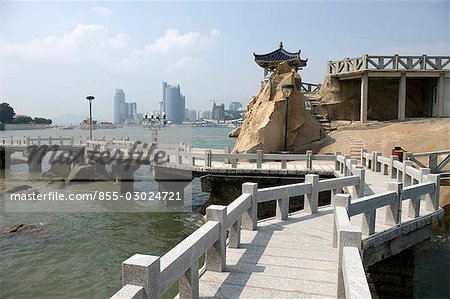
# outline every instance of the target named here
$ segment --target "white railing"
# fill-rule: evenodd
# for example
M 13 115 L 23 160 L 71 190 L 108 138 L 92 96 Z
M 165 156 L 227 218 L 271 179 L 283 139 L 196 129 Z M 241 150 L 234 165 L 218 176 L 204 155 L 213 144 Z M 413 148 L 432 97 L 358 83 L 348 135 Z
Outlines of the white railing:
M 264 162 L 280 162 L 280 169 L 287 169 L 287 162 L 292 161 L 304 161 L 305 163 L 306 169 L 313 169 L 313 161 L 336 161 L 336 154 L 313 154 L 311 150 L 306 151 L 306 154 L 266 154 L 261 151 L 263 150 L 257 150 L 256 153 L 230 153 L 229 147 L 227 147 L 223 150 L 215 150 L 205 149 L 202 153 L 201 149 L 197 149 L 189 146 L 180 147 L 173 149 L 165 150 L 162 148 L 169 157 L 169 163 L 183 164 L 194 167 L 195 166 L 214 168 L 213 162 L 216 161 L 228 164 L 234 169 L 239 167 L 239 162 L 243 162 L 247 163 L 250 161 L 256 164 L 256 169 L 261 169 Z M 203 161 L 203 163 L 198 163 L 199 161 Z
M 449 164 L 450 160 L 450 150 L 443 151 L 439 151 L 419 153 L 405 153 L 406 158 L 412 161 L 417 165 L 424 168 L 429 168 L 431 173 L 438 173 L 443 172 L 445 167 Z M 427 160 L 428 162 L 426 166 L 426 162 L 420 160 Z M 440 157 L 442 157 L 441 161 L 439 161 Z M 447 170 L 448 172 L 448 167 Z
M 360 57 L 348 58 L 336 61 L 329 61 L 327 65 L 327 74 L 339 74 L 349 72 L 368 70 L 419 70 L 423 71 L 430 70 L 450 70 L 450 56 L 429 56 L 425 55 L 419 56 L 400 56 L 400 55 L 384 56 L 367 55 L 367 54 Z
M 74 146 L 86 144 L 87 138 L 79 136 L 79 138 L 73 137 L 61 137 L 63 136 L 55 137 L 39 137 L 41 136 L 33 137 L 14 137 L 4 137 L 0 138 L 0 145 L 13 146 L 22 146 L 39 145 L 37 146 L 44 145 L 69 145 Z
M 244 183 L 242 189 L 242 195 L 227 206 L 212 205 L 206 209 L 206 223 L 162 257 L 136 254 L 122 263 L 123 288 L 111 297 L 115 299 L 144 298 L 160 298 L 174 283 L 178 282 L 180 298 L 198 298 L 199 290 L 199 258 L 205 254 L 205 270 L 220 272 L 224 271 L 226 262 L 226 239 L 228 234 L 228 248 L 239 248 L 241 229 L 254 231 L 257 227 L 257 204 L 269 201 L 276 201 L 276 219 L 281 220 L 288 219 L 289 198 L 304 195 L 305 211 L 310 215 L 318 212 L 318 193 L 325 190 L 341 190 L 346 187 L 354 185 L 364 185 L 363 177 L 352 176 L 319 181 L 319 175 L 305 175 L 305 182 L 303 183 L 259 189 L 257 183 Z

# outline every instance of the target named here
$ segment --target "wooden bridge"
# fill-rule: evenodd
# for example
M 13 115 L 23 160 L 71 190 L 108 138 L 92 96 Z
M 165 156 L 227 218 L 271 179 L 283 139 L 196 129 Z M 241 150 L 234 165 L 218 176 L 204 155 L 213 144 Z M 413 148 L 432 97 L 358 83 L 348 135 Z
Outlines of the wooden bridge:
M 302 183 L 259 189 L 256 183 L 245 183 L 242 187 L 242 194 L 227 206 L 211 206 L 207 208 L 205 224 L 161 257 L 141 254 L 136 254 L 122 263 L 123 287 L 111 298 L 115 299 L 142 298 L 159 298 L 173 285 L 178 283 L 180 298 L 319 298 L 328 297 L 371 298 L 364 268 L 431 237 L 431 223 L 443 216 L 443 210 L 439 206 L 439 175 L 430 173 L 429 169 L 412 167 L 412 161 L 399 162 L 395 157 L 386 158 L 375 152 L 361 151 L 361 166 L 350 158 L 337 154 L 332 162 L 336 178 L 320 180 L 318 175 L 308 173 Z M 276 218 L 257 221 L 257 204 L 269 201 L 276 201 Z M 288 209 L 290 197 L 304 196 L 304 210 L 289 214 Z M 318 193 L 331 189 L 333 205 L 318 207 Z M 199 268 L 199 259 L 205 255 L 205 265 Z

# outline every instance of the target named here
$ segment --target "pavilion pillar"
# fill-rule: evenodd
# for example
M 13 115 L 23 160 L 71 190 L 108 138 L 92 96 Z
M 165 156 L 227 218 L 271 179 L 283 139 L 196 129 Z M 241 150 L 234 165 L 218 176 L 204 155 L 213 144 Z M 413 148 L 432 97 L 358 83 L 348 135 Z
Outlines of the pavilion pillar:
M 398 102 L 398 119 L 401 120 L 405 120 L 406 116 L 406 73 L 402 73 L 400 79 L 399 85 Z
M 443 117 L 444 115 L 444 104 L 445 98 L 444 100 L 445 89 L 444 91 L 445 85 L 445 74 L 443 73 L 441 73 L 438 80 L 437 89 L 437 114 L 438 117 Z
M 361 83 L 361 94 L 360 113 L 360 122 L 363 123 L 367 122 L 367 117 L 368 97 L 368 73 L 364 73 L 362 74 Z

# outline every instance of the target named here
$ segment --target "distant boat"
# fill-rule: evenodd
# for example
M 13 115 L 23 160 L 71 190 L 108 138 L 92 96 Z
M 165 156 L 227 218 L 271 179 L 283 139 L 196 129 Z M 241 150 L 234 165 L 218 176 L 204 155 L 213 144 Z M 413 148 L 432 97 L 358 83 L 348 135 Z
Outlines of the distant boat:
M 74 128 L 71 124 L 70 126 L 66 126 L 59 128 L 62 130 L 73 130 Z

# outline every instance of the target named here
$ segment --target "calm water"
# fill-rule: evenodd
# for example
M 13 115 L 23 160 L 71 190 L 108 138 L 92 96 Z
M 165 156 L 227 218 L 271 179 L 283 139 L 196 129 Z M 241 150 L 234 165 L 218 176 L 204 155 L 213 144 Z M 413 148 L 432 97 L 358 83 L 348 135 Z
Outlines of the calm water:
M 192 213 L 9 213 L 0 212 L 0 230 L 15 223 L 34 224 L 36 229 L 17 234 L 0 234 L 0 298 L 107 298 L 121 287 L 121 262 L 136 252 L 154 255 L 162 255 L 202 224 L 202 219 L 198 212 L 203 203 L 207 201 L 208 195 L 201 192 L 199 182 L 195 180 L 192 184 L 194 204 Z M 448 298 L 448 287 L 449 235 L 447 231 L 434 234 L 430 250 L 421 253 L 416 262 L 416 273 L 415 292 L 418 297 Z M 159 137 L 172 144 L 182 141 L 194 144 L 195 147 L 220 148 L 233 145 L 235 140 L 227 137 L 230 128 L 170 128 Z M 127 127 L 114 130 L 104 130 L 94 131 L 94 136 L 121 137 L 126 136 L 143 141 L 151 141 L 151 133 L 139 127 Z M 18 136 L 88 136 L 88 131 L 66 131 L 52 130 L 0 132 L 0 134 Z M 17 179 L 29 176 L 26 165 L 12 165 L 12 172 Z M 136 172 L 136 178 L 145 178 L 148 170 L 143 167 Z M 146 185 L 135 186 L 139 191 L 145 191 Z

